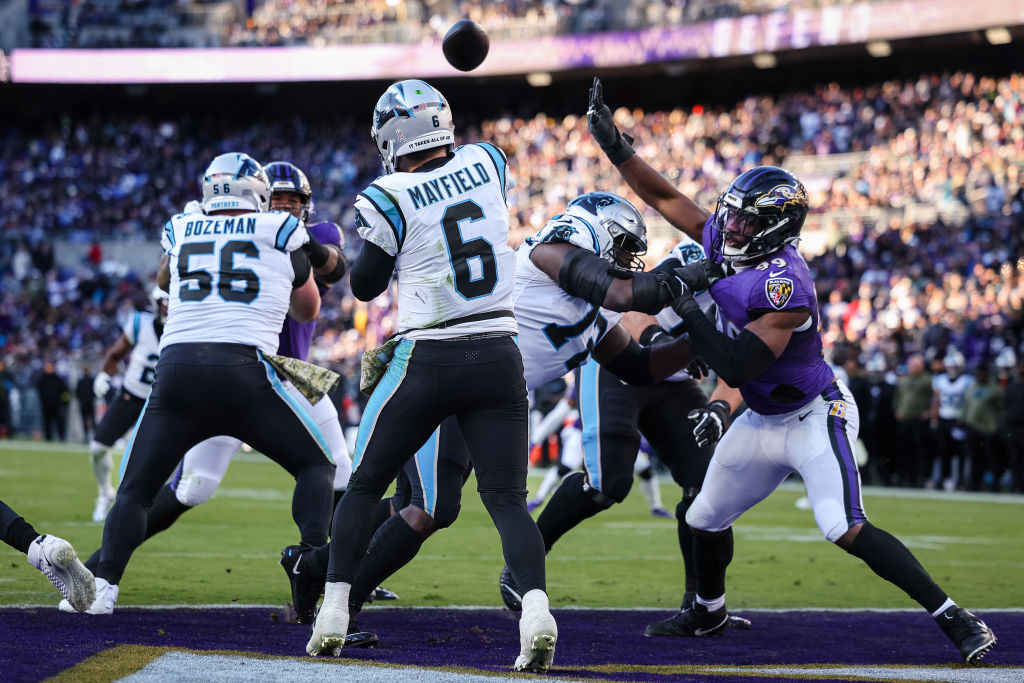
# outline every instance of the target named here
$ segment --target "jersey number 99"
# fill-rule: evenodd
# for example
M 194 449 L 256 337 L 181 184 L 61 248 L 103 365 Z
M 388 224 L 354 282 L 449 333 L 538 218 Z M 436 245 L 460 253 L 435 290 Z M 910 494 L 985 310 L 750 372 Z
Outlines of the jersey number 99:
M 260 281 L 254 270 L 242 268 L 236 268 L 234 264 L 236 254 L 240 254 L 248 258 L 259 258 L 259 250 L 253 242 L 233 240 L 228 242 L 222 247 L 219 258 L 219 269 L 216 274 L 218 295 L 225 301 L 249 304 L 259 296 Z M 181 301 L 197 302 L 206 299 L 212 291 L 214 274 L 205 269 L 189 270 L 189 258 L 194 255 L 213 255 L 216 247 L 215 242 L 198 242 L 182 245 L 178 256 L 177 271 L 181 283 L 178 294 Z M 232 286 L 238 282 L 244 283 L 244 287 L 238 290 Z

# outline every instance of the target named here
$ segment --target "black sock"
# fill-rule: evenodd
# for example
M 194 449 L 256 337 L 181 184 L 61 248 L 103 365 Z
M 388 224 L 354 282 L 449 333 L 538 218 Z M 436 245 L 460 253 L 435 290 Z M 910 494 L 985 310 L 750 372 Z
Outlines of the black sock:
M 0 500 L 0 539 L 21 552 L 27 554 L 32 541 L 40 535 L 28 522 Z
M 711 532 L 692 530 L 694 562 L 697 594 L 703 599 L 710 601 L 725 594 L 725 573 L 733 555 L 733 535 L 731 527 L 721 532 Z
M 677 533 L 679 545 L 684 564 L 684 589 L 687 593 L 696 591 L 697 582 L 696 577 L 696 567 L 694 557 L 694 544 L 692 531 L 685 520 L 686 512 L 695 499 L 695 493 L 691 495 L 687 489 L 682 500 L 677 504 L 675 514 L 677 521 Z
M 147 513 L 146 539 L 168 528 L 185 512 L 192 508 L 179 502 L 174 491 L 168 485 L 164 485 L 158 493 Z M 99 548 L 83 563 L 85 567 L 95 574 L 98 569 L 100 554 Z
M 146 535 L 147 539 L 171 526 L 184 512 L 188 511 L 191 507 L 183 504 L 177 499 L 176 494 L 169 485 L 164 485 L 158 493 L 147 513 L 147 528 Z
M 537 522 L 544 541 L 545 550 L 549 550 L 561 536 L 584 520 L 595 515 L 606 508 L 594 500 L 594 498 L 584 490 L 585 475 L 581 472 L 577 472 L 564 479 L 545 507 Z
M 353 582 L 349 597 L 350 613 L 359 611 L 371 593 L 389 577 L 411 561 L 417 554 L 425 539 L 411 527 L 400 514 L 394 514 L 376 530 Z
M 866 521 L 846 552 L 861 559 L 879 576 L 900 588 L 930 613 L 935 612 L 948 598 L 947 594 L 938 586 L 905 545 L 892 535 Z

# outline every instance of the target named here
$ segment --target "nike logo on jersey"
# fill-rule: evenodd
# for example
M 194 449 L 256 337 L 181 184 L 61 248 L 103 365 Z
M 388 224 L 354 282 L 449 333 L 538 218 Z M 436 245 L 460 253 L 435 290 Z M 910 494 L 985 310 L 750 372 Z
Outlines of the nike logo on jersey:
M 810 415 L 813 411 L 809 411 L 803 415 L 799 416 L 799 421 L 803 421 L 806 417 Z
M 769 272 L 769 276 L 773 278 L 778 276 L 784 273 L 785 269 L 778 271 L 771 271 Z

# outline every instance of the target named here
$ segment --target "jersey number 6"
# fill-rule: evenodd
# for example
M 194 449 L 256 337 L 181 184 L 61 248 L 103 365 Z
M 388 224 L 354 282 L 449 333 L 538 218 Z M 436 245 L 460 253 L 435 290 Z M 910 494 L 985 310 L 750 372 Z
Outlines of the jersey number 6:
M 481 207 L 473 201 L 464 201 L 448 207 L 443 214 L 442 221 L 443 231 L 455 277 L 454 282 L 455 289 L 467 300 L 491 294 L 497 282 L 497 274 L 494 250 L 490 242 L 481 237 L 463 241 L 459 223 L 467 220 L 473 222 L 485 218 L 484 213 Z M 470 259 L 479 259 L 481 274 L 474 279 L 470 264 Z
M 217 292 L 224 301 L 249 304 L 258 297 L 260 289 L 260 282 L 256 272 L 250 269 L 236 268 L 234 264 L 236 254 L 240 254 L 248 258 L 259 258 L 259 251 L 256 245 L 247 241 L 233 240 L 226 243 L 221 250 L 217 275 Z M 206 269 L 189 270 L 189 258 L 194 255 L 213 255 L 216 244 L 212 241 L 183 244 L 178 255 L 177 271 L 180 282 L 179 297 L 181 301 L 201 301 L 211 294 L 214 276 Z M 238 290 L 232 286 L 237 282 L 244 282 L 244 287 Z

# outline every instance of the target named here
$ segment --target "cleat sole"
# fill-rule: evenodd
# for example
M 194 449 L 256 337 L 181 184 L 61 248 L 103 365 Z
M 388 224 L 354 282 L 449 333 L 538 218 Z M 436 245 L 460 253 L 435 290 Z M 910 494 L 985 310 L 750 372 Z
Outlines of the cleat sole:
M 554 655 L 556 636 L 549 634 L 542 634 L 533 636 L 529 655 L 520 655 L 515 664 L 514 671 L 528 671 L 538 673 L 546 673 L 550 668 Z

